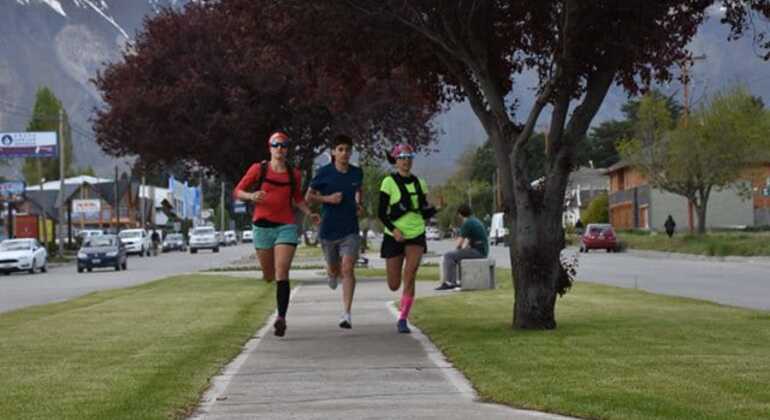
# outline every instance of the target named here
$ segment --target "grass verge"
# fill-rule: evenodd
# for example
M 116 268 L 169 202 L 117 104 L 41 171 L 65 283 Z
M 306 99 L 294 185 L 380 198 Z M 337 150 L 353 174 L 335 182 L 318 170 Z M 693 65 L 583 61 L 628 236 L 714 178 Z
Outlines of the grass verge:
M 195 407 L 210 378 L 241 351 L 244 344 L 273 309 L 273 287 L 250 279 L 222 278 L 205 275 L 175 277 L 131 288 L 95 293 L 71 301 L 40 306 L 0 315 L 0 412 L 3 419 L 158 419 L 183 417 Z
M 678 234 L 670 238 L 664 234 L 657 234 L 653 235 L 646 232 L 621 232 L 617 235 L 629 248 L 712 256 L 770 256 L 770 232 L 711 233 L 700 235 Z
M 250 271 L 261 271 L 261 267 L 257 265 L 246 265 L 242 266 L 233 266 L 213 268 L 202 270 L 202 272 L 227 272 Z M 292 264 L 291 270 L 309 270 L 324 269 L 327 267 L 325 265 L 315 264 L 304 265 L 302 264 Z
M 770 419 L 770 353 L 767 348 L 770 338 L 770 313 L 733 308 L 690 299 L 667 297 L 639 291 L 582 283 L 578 283 L 557 305 L 558 329 L 551 331 L 523 331 L 511 329 L 512 291 L 509 281 L 500 283 L 501 289 L 481 292 L 450 294 L 442 297 L 422 298 L 413 311 L 413 320 L 471 381 L 483 399 L 518 407 L 588 418 L 617 419 Z

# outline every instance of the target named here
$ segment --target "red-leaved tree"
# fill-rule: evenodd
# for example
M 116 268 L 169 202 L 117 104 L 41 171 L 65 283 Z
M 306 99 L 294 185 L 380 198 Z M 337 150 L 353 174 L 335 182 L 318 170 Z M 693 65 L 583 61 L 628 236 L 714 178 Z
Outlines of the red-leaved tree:
M 287 131 L 293 139 L 295 164 L 307 169 L 334 135 L 341 132 L 351 134 L 362 151 L 378 152 L 390 142 L 405 141 L 423 148 L 436 139 L 431 119 L 440 108 L 440 102 L 426 95 L 409 75 L 395 66 L 373 70 L 369 63 L 341 62 L 332 54 L 318 54 L 318 45 L 297 42 L 304 29 L 287 8 L 275 7 L 276 2 L 265 0 L 224 0 L 216 3 L 191 3 L 182 10 L 167 9 L 145 22 L 132 47 L 124 53 L 121 61 L 108 66 L 94 81 L 104 98 L 105 106 L 96 112 L 94 123 L 97 141 L 106 152 L 117 156 L 138 155 L 143 164 L 150 166 L 184 163 L 188 168 L 201 166 L 233 180 L 237 179 L 251 162 L 268 158 L 266 140 L 270 132 L 279 129 Z M 333 51 L 334 44 L 322 47 Z

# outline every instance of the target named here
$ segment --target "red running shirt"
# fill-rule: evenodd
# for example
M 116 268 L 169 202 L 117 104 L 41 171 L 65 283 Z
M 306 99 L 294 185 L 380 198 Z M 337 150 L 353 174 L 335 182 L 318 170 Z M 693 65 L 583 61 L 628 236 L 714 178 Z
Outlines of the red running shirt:
M 254 204 L 252 221 L 265 220 L 276 223 L 289 224 L 294 224 L 295 220 L 291 198 L 291 187 L 289 181 L 288 172 L 275 172 L 268 163 L 267 172 L 260 190 L 266 192 L 261 202 Z M 250 192 L 249 189 L 259 180 L 261 168 L 260 163 L 256 163 L 251 166 L 235 188 L 235 194 L 239 191 Z M 293 202 L 298 204 L 305 202 L 301 192 L 301 174 L 299 170 L 293 169 L 295 180 L 295 189 Z

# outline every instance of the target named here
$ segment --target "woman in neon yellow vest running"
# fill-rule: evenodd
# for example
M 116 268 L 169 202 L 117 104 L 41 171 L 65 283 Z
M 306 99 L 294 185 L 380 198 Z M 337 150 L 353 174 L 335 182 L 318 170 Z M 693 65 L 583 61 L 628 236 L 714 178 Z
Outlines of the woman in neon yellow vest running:
M 395 166 L 396 172 L 384 178 L 381 184 L 378 215 L 385 228 L 381 251 L 381 257 L 386 259 L 388 287 L 393 291 L 400 289 L 403 277 L 403 287 L 400 305 L 400 314 L 396 329 L 401 333 L 410 333 L 407 320 L 415 296 L 415 277 L 423 255 L 428 250 L 425 235 L 426 220 L 430 219 L 436 212 L 435 208 L 428 205 L 426 197 L 428 187 L 425 181 L 413 175 L 411 170 L 415 153 L 411 146 L 404 144 L 395 145 L 388 157 L 388 161 Z

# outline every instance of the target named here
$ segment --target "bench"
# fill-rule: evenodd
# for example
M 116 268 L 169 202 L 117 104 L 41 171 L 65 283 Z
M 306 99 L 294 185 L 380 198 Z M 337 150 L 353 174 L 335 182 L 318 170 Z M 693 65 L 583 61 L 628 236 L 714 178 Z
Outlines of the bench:
M 480 259 L 464 259 L 460 261 L 458 268 L 457 278 L 462 290 L 472 290 L 495 289 L 495 259 L 483 258 Z M 441 270 L 441 281 L 444 282 L 443 273 L 443 267 Z

